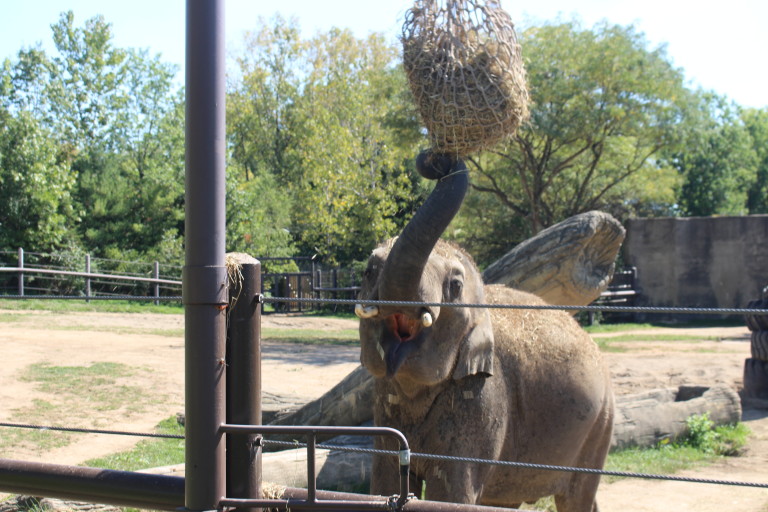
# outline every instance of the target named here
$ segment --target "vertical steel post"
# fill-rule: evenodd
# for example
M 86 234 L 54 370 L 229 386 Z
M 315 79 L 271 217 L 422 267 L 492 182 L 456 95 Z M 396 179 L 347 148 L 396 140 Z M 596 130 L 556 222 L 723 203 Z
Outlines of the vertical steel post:
M 260 344 L 261 306 L 258 300 L 261 289 L 261 266 L 259 261 L 245 254 L 234 253 L 229 255 L 227 262 L 230 266 L 238 264 L 239 272 L 230 267 L 230 303 L 227 350 L 227 424 L 261 425 L 261 348 Z M 227 435 L 227 496 L 237 498 L 261 498 L 261 447 L 256 441 L 257 436 L 253 434 L 232 434 Z
M 18 295 L 24 297 L 24 271 L 20 271 L 18 275 Z M 23 269 L 24 267 L 24 252 L 23 248 L 18 248 L 18 268 Z
M 89 298 L 91 297 L 91 281 L 90 277 L 86 277 L 85 284 L 85 290 L 86 302 L 90 302 Z M 91 261 L 90 254 L 85 254 L 85 272 L 90 275 L 91 272 Z
M 214 510 L 226 491 L 225 462 L 225 448 L 220 426 L 225 420 L 225 386 L 226 378 L 225 353 L 227 289 L 227 276 L 225 264 L 225 79 L 224 0 L 186 0 L 186 127 L 185 264 L 183 272 L 183 298 L 185 306 L 185 366 L 186 466 L 185 505 L 188 510 Z
M 153 279 L 159 279 L 160 275 L 159 268 L 159 262 L 154 260 L 153 275 Z M 154 282 L 154 296 L 159 298 L 160 294 L 160 286 L 159 282 Z M 159 305 L 160 303 L 159 299 L 154 300 L 155 305 Z

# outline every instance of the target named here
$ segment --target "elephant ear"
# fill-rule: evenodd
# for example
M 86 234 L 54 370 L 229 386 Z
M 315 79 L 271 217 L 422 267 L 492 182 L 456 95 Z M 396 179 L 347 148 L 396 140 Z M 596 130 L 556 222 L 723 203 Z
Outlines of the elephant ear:
M 483 310 L 481 317 L 464 339 L 459 350 L 458 359 L 453 375 L 453 379 L 458 380 L 470 375 L 481 374 L 488 376 L 493 375 L 494 352 L 494 337 L 490 315 L 487 310 Z

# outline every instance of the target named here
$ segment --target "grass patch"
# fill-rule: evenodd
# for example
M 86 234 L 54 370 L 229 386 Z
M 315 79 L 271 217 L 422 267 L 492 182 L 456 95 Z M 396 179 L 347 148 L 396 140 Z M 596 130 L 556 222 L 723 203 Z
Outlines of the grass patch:
M 716 336 L 704 336 L 675 334 L 629 334 L 601 337 L 601 339 L 611 342 L 679 342 L 696 343 L 704 341 L 719 341 L 723 338 Z
M 667 342 L 688 343 L 692 345 L 706 341 L 721 341 L 722 338 L 715 336 L 702 336 L 678 334 L 645 334 L 638 333 L 610 336 L 592 337 L 602 352 L 606 352 L 621 353 L 630 351 L 630 347 L 618 345 L 616 344 L 639 342 Z M 701 352 L 715 352 L 712 350 L 706 350 L 702 349 Z M 637 351 L 639 347 L 632 347 L 632 350 Z
M 84 463 L 85 466 L 124 471 L 133 471 L 183 463 L 185 459 L 185 441 L 181 439 L 146 439 L 139 442 L 133 449 L 103 457 L 89 460 Z M 184 435 L 184 427 L 179 424 L 175 417 L 170 417 L 160 422 L 155 429 L 156 433 L 174 435 Z
M 584 330 L 591 334 L 602 333 L 607 333 L 631 330 L 651 329 L 659 326 L 648 323 L 640 324 L 634 324 L 621 323 L 617 324 L 597 324 L 589 326 L 583 326 Z
M 156 305 L 150 301 L 93 300 L 89 302 L 77 300 L 33 299 L 0 299 L 0 309 L 11 310 L 23 310 L 65 312 L 99 312 L 132 313 L 184 314 L 184 307 L 178 303 L 163 303 Z
M 30 449 L 41 453 L 70 444 L 74 436 L 72 433 L 21 428 L 5 428 L 3 434 L 0 438 L 0 450 L 7 450 L 11 448 L 19 448 Z M 15 411 L 14 418 L 21 413 L 24 423 L 33 424 L 46 423 L 49 418 L 58 417 L 60 412 L 57 405 L 42 399 L 34 399 L 29 407 Z
M 690 416 L 687 421 L 688 433 L 684 438 L 675 443 L 664 442 L 653 448 L 633 448 L 618 450 L 609 454 L 605 470 L 655 474 L 670 474 L 702 464 L 714 462 L 726 456 L 737 456 L 743 449 L 751 432 L 747 426 L 742 423 L 731 425 L 715 426 L 707 414 Z M 624 477 L 605 477 L 607 482 L 615 481 Z
M 262 328 L 262 338 L 266 340 L 272 340 L 287 343 L 322 345 L 328 344 L 333 345 L 355 346 L 359 345 L 359 331 L 355 329 L 329 330 L 303 329 Z
M 33 399 L 29 404 L 12 411 L 11 420 L 19 423 L 78 427 L 85 428 L 102 426 L 102 414 L 117 411 L 126 416 L 141 412 L 150 404 L 163 400 L 162 396 L 151 395 L 142 387 L 130 385 L 130 381 L 141 377 L 144 370 L 110 362 L 99 362 L 86 366 L 56 366 L 49 363 L 39 363 L 28 366 L 20 377 L 21 381 L 33 383 L 35 390 L 42 395 Z M 74 438 L 73 434 L 64 432 L 21 429 L 8 429 L 0 439 L 0 451 L 18 447 L 34 450 L 40 453 L 70 444 Z
M 36 390 L 71 400 L 85 399 L 97 411 L 111 411 L 119 409 L 128 404 L 128 412 L 134 412 L 141 409 L 139 398 L 147 397 L 141 388 L 120 383 L 119 379 L 135 376 L 136 370 L 123 364 L 107 362 L 98 362 L 88 366 L 54 366 L 49 363 L 37 363 L 29 366 L 20 380 L 36 383 Z

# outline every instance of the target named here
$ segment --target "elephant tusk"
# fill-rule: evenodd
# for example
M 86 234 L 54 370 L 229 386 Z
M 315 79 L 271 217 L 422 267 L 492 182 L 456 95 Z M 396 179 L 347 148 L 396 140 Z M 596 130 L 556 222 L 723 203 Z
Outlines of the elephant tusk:
M 428 328 L 426 327 L 431 327 L 433 323 L 433 319 L 432 315 L 428 312 L 426 310 L 423 314 L 422 312 L 421 320 L 423 327 Z
M 367 319 L 372 318 L 378 316 L 379 312 L 378 306 L 364 306 L 361 304 L 355 304 L 355 315 L 362 319 Z

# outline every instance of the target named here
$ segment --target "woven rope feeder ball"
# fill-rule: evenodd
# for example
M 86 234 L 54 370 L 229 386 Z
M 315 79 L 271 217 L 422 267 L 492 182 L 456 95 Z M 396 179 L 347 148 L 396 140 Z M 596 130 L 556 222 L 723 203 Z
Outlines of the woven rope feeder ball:
M 430 138 L 433 152 L 460 157 L 486 149 L 511 136 L 528 115 L 528 97 L 521 51 L 511 19 L 496 0 L 417 0 L 406 16 L 402 31 L 403 63 L 415 101 Z

